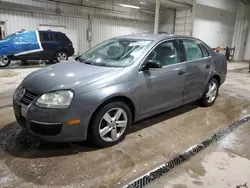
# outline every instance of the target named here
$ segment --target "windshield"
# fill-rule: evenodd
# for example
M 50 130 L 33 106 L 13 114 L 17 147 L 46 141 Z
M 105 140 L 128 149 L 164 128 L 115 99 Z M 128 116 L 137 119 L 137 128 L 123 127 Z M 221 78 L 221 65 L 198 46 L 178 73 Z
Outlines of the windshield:
M 87 52 L 81 56 L 77 58 L 78 61 L 93 65 L 101 66 L 114 67 L 125 67 L 131 65 L 142 53 L 149 45 L 152 41 L 147 40 L 125 39 L 110 39 L 100 44 Z

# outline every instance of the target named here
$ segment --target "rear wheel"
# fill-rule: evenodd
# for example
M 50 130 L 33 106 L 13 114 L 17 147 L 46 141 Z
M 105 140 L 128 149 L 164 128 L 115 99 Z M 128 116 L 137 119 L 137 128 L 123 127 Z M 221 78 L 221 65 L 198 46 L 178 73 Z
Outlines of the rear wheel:
M 7 67 L 11 62 L 10 58 L 7 56 L 0 56 L 0 67 Z
M 55 61 L 59 63 L 60 62 L 62 62 L 68 60 L 68 53 L 64 52 L 57 52 L 55 56 Z
M 93 118 L 93 123 L 90 128 L 91 140 L 97 145 L 101 147 L 106 147 L 114 145 L 118 143 L 124 139 L 127 131 L 127 128 L 131 125 L 132 121 L 132 116 L 131 112 L 129 108 L 125 103 L 121 102 L 112 102 L 100 108 Z
M 217 80 L 215 79 L 211 79 L 207 85 L 204 93 L 202 97 L 199 102 L 200 102 L 201 106 L 207 107 L 213 105 L 217 98 L 219 89 L 219 85 Z

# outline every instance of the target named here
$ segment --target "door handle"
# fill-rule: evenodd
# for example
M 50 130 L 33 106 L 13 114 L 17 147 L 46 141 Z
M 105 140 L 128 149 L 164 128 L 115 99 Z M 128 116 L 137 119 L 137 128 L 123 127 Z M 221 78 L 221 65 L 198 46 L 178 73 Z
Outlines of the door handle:
M 205 68 L 208 69 L 212 66 L 208 64 L 207 64 Z
M 185 71 L 181 70 L 178 72 L 178 75 L 182 75 L 186 73 Z

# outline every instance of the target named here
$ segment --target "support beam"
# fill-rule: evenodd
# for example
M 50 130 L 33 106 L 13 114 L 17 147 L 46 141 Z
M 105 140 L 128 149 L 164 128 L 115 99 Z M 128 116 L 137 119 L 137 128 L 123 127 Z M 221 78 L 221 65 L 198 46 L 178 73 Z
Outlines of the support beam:
M 154 29 L 154 33 L 157 34 L 158 34 L 159 20 L 159 16 L 160 4 L 160 0 L 156 0 L 155 15 Z

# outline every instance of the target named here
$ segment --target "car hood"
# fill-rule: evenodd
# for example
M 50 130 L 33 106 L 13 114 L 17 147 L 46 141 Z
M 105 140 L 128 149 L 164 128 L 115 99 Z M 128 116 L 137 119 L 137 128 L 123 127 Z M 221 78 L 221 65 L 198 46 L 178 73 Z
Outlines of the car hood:
M 43 94 L 51 91 L 67 89 L 73 89 L 77 87 L 83 86 L 103 79 L 119 72 L 122 68 L 103 67 L 99 66 L 90 65 L 73 60 L 52 66 L 47 67 L 34 72 L 29 75 L 24 79 L 22 84 L 24 88 L 28 90 L 37 94 Z

